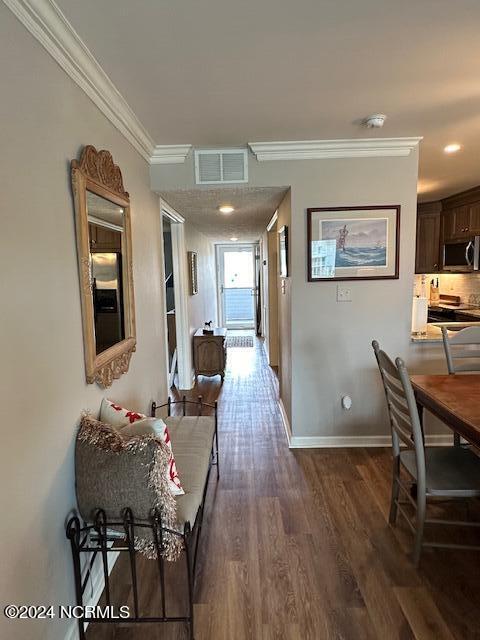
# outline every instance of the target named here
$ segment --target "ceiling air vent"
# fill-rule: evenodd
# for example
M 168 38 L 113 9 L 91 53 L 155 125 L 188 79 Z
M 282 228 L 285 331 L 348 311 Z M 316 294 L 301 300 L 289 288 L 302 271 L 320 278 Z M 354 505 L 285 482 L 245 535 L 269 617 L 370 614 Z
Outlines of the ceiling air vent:
M 248 183 L 248 158 L 246 149 L 207 149 L 205 150 L 195 150 L 195 176 L 197 184 Z

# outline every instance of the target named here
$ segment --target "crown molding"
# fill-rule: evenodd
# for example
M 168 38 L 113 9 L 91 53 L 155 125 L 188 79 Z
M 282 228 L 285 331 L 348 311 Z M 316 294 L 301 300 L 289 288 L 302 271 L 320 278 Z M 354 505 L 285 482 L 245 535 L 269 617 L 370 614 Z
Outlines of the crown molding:
M 150 161 L 154 148 L 154 142 L 133 111 L 81 39 L 60 9 L 53 0 L 4 0 L 5 3 L 28 30 L 40 43 L 64 70 L 90 98 L 102 112 L 132 145 L 145 160 Z
M 417 146 L 422 139 L 421 137 L 404 137 L 400 138 L 375 138 L 353 139 L 297 141 L 275 142 L 253 142 L 248 145 L 258 161 L 287 160 L 301 160 L 343 158 L 408 156 L 413 149 Z
M 167 164 L 180 164 L 185 162 L 186 158 L 192 147 L 189 143 L 184 145 L 156 145 L 150 158 L 150 165 Z

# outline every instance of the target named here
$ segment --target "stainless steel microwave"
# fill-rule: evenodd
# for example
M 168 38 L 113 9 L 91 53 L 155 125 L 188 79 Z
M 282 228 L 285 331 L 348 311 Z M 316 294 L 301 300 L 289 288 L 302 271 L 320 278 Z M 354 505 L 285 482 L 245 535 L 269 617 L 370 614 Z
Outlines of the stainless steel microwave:
M 444 271 L 463 272 L 478 271 L 480 259 L 480 236 L 475 236 L 460 240 L 451 240 L 444 243 L 442 257 L 442 266 Z

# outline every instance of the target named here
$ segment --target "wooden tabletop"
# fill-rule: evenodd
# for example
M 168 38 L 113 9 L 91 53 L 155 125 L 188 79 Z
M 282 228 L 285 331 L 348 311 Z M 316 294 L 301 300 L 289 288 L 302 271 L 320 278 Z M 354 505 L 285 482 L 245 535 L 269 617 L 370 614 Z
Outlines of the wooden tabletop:
M 418 403 L 442 420 L 450 428 L 475 445 L 480 446 L 480 375 L 476 374 L 469 375 L 416 375 L 410 376 Z

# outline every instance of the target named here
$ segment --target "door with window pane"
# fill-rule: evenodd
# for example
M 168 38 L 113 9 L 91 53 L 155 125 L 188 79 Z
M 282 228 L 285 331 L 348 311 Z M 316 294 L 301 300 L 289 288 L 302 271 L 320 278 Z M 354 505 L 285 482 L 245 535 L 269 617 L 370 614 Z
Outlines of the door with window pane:
M 219 300 L 220 324 L 226 328 L 247 329 L 255 328 L 256 293 L 255 276 L 255 245 L 248 244 L 240 245 L 217 245 L 217 265 Z

